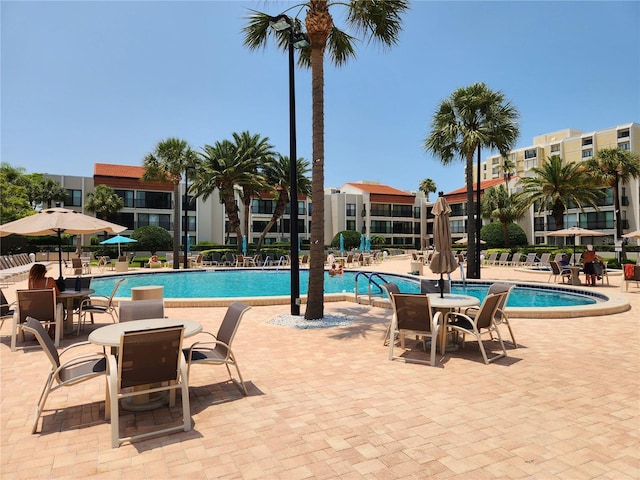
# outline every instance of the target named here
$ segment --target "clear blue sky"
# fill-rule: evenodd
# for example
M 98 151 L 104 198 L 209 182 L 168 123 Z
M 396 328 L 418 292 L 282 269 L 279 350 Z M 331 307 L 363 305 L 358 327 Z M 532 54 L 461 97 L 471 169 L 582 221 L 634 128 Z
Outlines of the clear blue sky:
M 253 53 L 243 46 L 242 33 L 249 7 L 276 15 L 294 2 L 195 1 L 27 2 L 1 1 L 1 160 L 30 171 L 92 177 L 94 162 L 138 165 L 159 140 L 173 136 L 185 139 L 196 149 L 245 130 L 268 137 L 277 151 L 289 155 L 287 56 L 273 46 Z M 398 46 L 388 51 L 364 42 L 357 45 L 358 58 L 339 70 L 325 62 L 325 185 L 337 187 L 348 181 L 375 180 L 401 189 L 416 190 L 421 179 L 431 177 L 444 192 L 464 186 L 462 161 L 446 168 L 422 149 L 437 105 L 459 87 L 483 80 L 492 89 L 501 90 L 521 112 L 519 147 L 531 145 L 533 136 L 569 127 L 587 132 L 640 120 L 640 2 L 497 2 L 413 1 Z M 298 154 L 311 161 L 311 93 L 309 72 L 296 69 Z M 335 16 L 336 25 L 345 26 L 340 15 Z

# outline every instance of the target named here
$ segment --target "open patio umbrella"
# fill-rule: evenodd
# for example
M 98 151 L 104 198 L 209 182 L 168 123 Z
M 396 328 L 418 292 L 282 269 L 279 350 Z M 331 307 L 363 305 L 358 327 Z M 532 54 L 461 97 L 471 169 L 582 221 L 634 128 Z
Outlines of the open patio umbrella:
M 59 282 L 63 282 L 62 267 L 62 243 L 61 234 L 65 233 L 77 235 L 93 233 L 103 231 L 116 234 L 125 231 L 127 227 L 115 224 L 68 209 L 56 207 L 43 210 L 33 215 L 0 225 L 0 237 L 7 236 L 12 234 L 26 236 L 40 236 L 57 235 L 59 250 Z
M 118 248 L 118 254 L 119 258 L 121 256 L 120 245 L 122 243 L 135 243 L 138 241 L 137 240 L 126 237 L 119 235 L 117 235 L 101 242 L 99 243 L 102 245 L 110 245 L 117 244 Z
M 464 237 L 453 243 L 455 244 L 468 244 L 468 236 L 464 236 Z M 486 242 L 482 240 L 480 240 L 481 245 L 482 244 L 486 244 Z
M 582 228 L 580 227 L 570 227 L 564 229 L 558 230 L 554 232 L 549 233 L 548 236 L 569 237 L 573 237 L 573 253 L 574 263 L 575 265 L 576 242 L 576 237 L 587 237 L 602 236 L 606 236 L 606 234 L 601 232 Z
M 640 239 L 640 230 L 638 230 L 622 235 L 622 237 L 627 238 L 629 238 Z
M 435 252 L 430 263 L 430 267 L 433 273 L 440 273 L 439 285 L 442 298 L 444 295 L 444 285 L 443 274 L 452 272 L 456 270 L 458 266 L 457 261 L 452 251 L 452 242 L 449 221 L 449 217 L 451 210 L 447 202 L 443 196 L 439 196 L 432 209 L 432 213 L 434 216 L 434 240 Z

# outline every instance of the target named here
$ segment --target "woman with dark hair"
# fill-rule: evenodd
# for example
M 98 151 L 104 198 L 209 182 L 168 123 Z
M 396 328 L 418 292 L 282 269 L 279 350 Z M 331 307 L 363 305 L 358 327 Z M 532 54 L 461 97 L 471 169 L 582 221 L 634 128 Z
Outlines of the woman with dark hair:
M 54 279 L 46 276 L 47 270 L 45 265 L 41 264 L 34 264 L 29 271 L 28 284 L 28 289 L 36 289 L 51 288 L 55 289 L 56 295 L 60 293 L 60 291 Z

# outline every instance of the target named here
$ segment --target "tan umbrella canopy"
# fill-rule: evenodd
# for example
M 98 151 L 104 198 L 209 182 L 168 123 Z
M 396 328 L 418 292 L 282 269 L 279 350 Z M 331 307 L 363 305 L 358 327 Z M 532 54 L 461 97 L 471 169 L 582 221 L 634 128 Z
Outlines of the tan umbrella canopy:
M 622 235 L 625 238 L 631 238 L 640 239 L 640 230 L 638 230 Z
M 453 243 L 455 244 L 468 244 L 468 236 L 464 236 L 464 237 Z M 480 240 L 481 245 L 482 244 L 486 244 L 486 242 L 482 240 Z
M 75 235 L 88 234 L 103 231 L 116 234 L 124 231 L 127 227 L 112 223 L 71 210 L 57 207 L 43 210 L 33 215 L 0 225 L 0 237 L 11 235 L 38 236 L 57 235 L 59 246 L 59 267 L 60 271 L 59 280 L 62 280 L 62 255 L 61 251 L 62 243 L 61 238 L 62 232 Z
M 569 237 L 573 237 L 573 257 L 575 260 L 576 237 L 587 237 L 602 236 L 606 236 L 606 234 L 599 231 L 592 230 L 586 229 L 579 227 L 570 227 L 563 229 L 559 230 L 549 233 L 548 236 Z
M 458 266 L 457 261 L 452 251 L 452 241 L 450 229 L 449 218 L 451 210 L 444 197 L 440 196 L 436 201 L 432 209 L 432 213 L 434 216 L 434 243 L 435 251 L 430 263 L 430 267 L 433 273 L 440 273 L 440 284 L 441 296 L 443 296 L 444 287 L 443 274 L 452 272 L 456 270 Z

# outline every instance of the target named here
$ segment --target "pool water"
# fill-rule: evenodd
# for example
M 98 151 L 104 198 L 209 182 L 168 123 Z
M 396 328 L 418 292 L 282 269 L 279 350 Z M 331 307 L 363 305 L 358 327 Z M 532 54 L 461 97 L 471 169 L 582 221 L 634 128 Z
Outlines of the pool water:
M 289 270 L 281 271 L 242 270 L 226 270 L 128 275 L 117 291 L 116 297 L 131 297 L 131 287 L 150 286 L 164 286 L 164 298 L 230 298 L 243 297 L 286 296 L 290 295 L 290 274 Z M 593 304 L 598 300 L 593 297 L 543 288 L 516 287 L 510 295 L 507 307 L 542 307 L 575 306 Z M 354 292 L 356 272 L 346 272 L 342 275 L 332 277 L 325 273 L 325 293 Z M 376 282 L 392 281 L 398 284 L 401 292 L 412 293 L 419 293 L 420 289 L 417 277 L 415 280 L 389 274 L 379 274 Z M 121 277 L 95 277 L 91 283 L 91 288 L 99 295 L 109 296 L 116 281 Z M 471 295 L 483 300 L 489 285 L 476 285 L 458 286 L 453 284 L 452 293 Z M 308 285 L 308 270 L 300 270 L 300 294 L 306 296 Z M 366 278 L 360 277 L 358 281 L 359 294 L 367 295 L 368 291 L 368 283 Z M 379 294 L 379 289 L 372 287 L 372 293 Z

